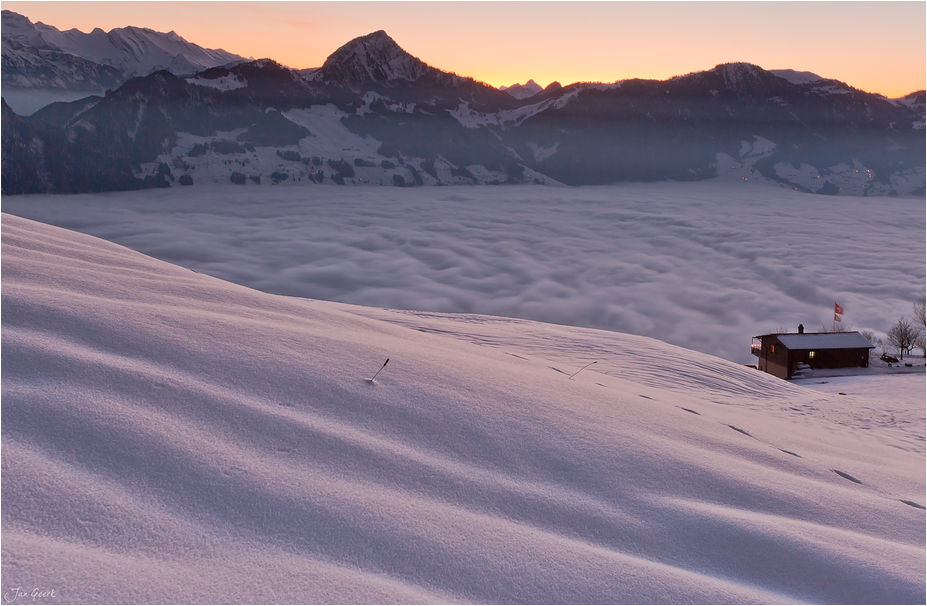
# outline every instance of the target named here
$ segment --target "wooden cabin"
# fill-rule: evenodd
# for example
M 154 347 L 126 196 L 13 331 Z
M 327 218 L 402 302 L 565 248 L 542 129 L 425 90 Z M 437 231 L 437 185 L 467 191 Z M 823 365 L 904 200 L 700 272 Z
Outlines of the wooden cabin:
M 869 351 L 875 347 L 858 332 L 826 333 L 804 333 L 801 325 L 798 333 L 760 335 L 753 338 L 751 345 L 751 353 L 758 357 L 758 369 L 783 379 L 792 378 L 802 363 L 813 369 L 821 369 L 869 367 Z

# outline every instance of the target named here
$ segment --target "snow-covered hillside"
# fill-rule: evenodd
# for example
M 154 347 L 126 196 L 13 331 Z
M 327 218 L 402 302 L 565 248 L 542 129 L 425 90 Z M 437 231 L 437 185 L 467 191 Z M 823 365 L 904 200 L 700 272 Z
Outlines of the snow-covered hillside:
M 359 603 L 364 602 L 700 603 L 753 602 L 924 603 L 924 408 L 900 412 L 896 422 L 910 428 L 910 443 L 894 434 L 822 417 L 816 411 L 846 405 L 845 396 L 802 388 L 715 358 L 626 335 L 475 316 L 426 317 L 260 293 L 149 258 L 94 238 L 3 214 L 2 559 L 4 585 L 54 590 L 53 602 Z M 659 353 L 646 381 L 622 371 L 642 348 Z M 901 378 L 877 397 L 924 389 L 923 376 Z M 714 385 L 680 391 L 681 365 Z M 612 365 L 604 374 L 593 366 L 570 378 L 584 362 Z M 368 380 L 388 357 L 390 362 L 375 381 Z
M 649 184 L 590 188 L 513 187 L 345 188 L 332 186 L 292 187 L 292 178 L 276 186 L 264 181 L 237 187 L 225 180 L 209 189 L 175 187 L 169 190 L 74 196 L 11 196 L 4 199 L 4 211 L 103 237 L 161 259 L 263 291 L 367 305 L 431 311 L 491 314 L 634 333 L 742 363 L 756 363 L 749 349 L 750 337 L 783 328 L 830 326 L 835 301 L 846 309 L 845 323 L 883 335 L 925 290 L 925 208 L 922 200 L 899 198 L 842 198 L 801 194 L 784 188 L 737 183 Z M 349 143 L 360 158 L 375 152 L 358 137 Z M 323 127 L 312 140 L 326 146 L 337 140 Z M 357 168 L 357 178 L 367 178 L 367 168 Z M 269 154 L 266 162 L 288 163 Z

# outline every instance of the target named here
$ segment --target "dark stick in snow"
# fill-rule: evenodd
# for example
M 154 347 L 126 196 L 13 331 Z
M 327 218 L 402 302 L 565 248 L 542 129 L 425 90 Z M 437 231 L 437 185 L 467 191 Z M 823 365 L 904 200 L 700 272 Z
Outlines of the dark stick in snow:
M 571 379 L 578 374 L 583 370 L 596 363 L 598 362 L 596 361 L 593 362 L 583 367 L 575 373 L 574 374 L 569 376 L 568 378 Z
M 372 383 L 378 374 L 385 368 L 389 361 L 389 358 L 387 358 L 383 365 L 377 372 L 373 377 L 367 380 L 368 382 Z

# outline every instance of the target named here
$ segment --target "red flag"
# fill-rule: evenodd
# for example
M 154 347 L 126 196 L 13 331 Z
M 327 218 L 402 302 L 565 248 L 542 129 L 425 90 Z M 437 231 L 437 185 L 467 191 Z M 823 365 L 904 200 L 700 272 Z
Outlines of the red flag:
M 840 322 L 842 321 L 839 315 L 835 314 L 834 317 L 834 321 L 836 322 Z
M 843 308 L 839 305 L 840 304 L 835 303 L 835 314 L 843 314 L 844 312 Z

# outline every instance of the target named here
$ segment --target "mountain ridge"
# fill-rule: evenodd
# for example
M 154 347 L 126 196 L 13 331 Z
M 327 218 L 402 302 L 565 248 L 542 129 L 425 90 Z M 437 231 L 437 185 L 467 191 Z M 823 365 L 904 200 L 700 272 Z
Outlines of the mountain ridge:
M 287 183 L 383 184 L 404 186 L 476 183 L 553 183 L 591 185 L 630 181 L 729 179 L 778 185 L 808 192 L 862 195 L 918 194 L 924 191 L 924 92 L 915 92 L 897 101 L 858 90 L 841 82 L 822 78 L 798 83 L 749 63 L 728 63 L 666 80 L 629 79 L 610 84 L 577 83 L 562 87 L 557 82 L 523 100 L 477 80 L 437 69 L 406 52 L 383 29 L 342 44 L 317 70 L 293 70 L 268 59 L 213 67 L 181 79 L 166 70 L 134 78 L 100 100 L 86 99 L 38 112 L 33 119 L 11 120 L 3 133 L 5 150 L 21 149 L 30 138 L 45 142 L 38 153 L 4 155 L 4 191 L 96 191 L 132 187 L 170 186 L 181 173 L 186 183 L 220 182 Z M 81 166 L 64 172 L 48 171 L 47 164 L 66 165 L 73 160 Z M 45 183 L 45 189 L 21 189 L 22 184 Z M 111 163 L 93 167 L 93 157 Z M 55 175 L 56 185 L 38 175 Z
M 100 92 L 120 85 L 132 77 L 143 76 L 162 69 L 178 74 L 190 73 L 243 60 L 241 56 L 219 49 L 207 49 L 185 40 L 175 32 L 163 33 L 151 29 L 131 26 L 113 29 L 108 32 L 96 27 L 89 34 L 73 29 L 62 31 L 40 22 L 34 24 L 26 17 L 8 10 L 2 10 L 3 79 L 6 86 L 21 88 L 73 89 Z

